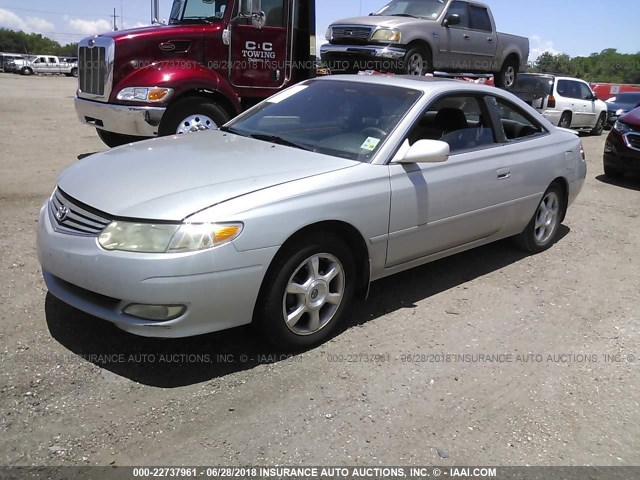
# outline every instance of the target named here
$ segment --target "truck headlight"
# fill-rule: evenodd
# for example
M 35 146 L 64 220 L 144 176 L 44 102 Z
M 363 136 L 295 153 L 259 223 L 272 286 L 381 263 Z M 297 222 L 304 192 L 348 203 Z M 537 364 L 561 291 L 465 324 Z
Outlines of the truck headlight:
M 401 39 L 401 35 L 400 31 L 393 29 L 380 29 L 373 33 L 372 40 L 375 41 L 394 43 L 400 43 Z
M 161 102 L 165 100 L 173 93 L 173 89 L 169 88 L 153 87 L 128 87 L 123 89 L 118 93 L 117 98 L 118 100 L 127 101 L 132 101 L 149 102 L 153 103 L 157 102 Z
M 208 223 L 158 224 L 115 221 L 106 227 L 98 237 L 98 242 L 105 250 L 147 253 L 183 253 L 203 250 L 213 248 L 232 241 L 239 236 L 243 228 L 243 223 Z
M 325 38 L 327 41 L 331 41 L 333 36 L 332 29 L 332 27 L 328 27 L 325 34 Z

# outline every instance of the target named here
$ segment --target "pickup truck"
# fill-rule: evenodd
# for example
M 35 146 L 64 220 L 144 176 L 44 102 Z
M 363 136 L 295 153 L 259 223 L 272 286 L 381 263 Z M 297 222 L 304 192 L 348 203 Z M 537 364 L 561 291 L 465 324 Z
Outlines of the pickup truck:
M 21 73 L 23 75 L 31 75 L 35 73 L 42 74 L 64 74 L 68 76 L 78 77 L 78 62 L 67 62 L 61 61 L 59 57 L 47 55 L 37 55 L 29 61 L 25 61 L 21 64 L 17 66 L 17 73 Z
M 343 19 L 330 25 L 326 34 L 327 43 L 321 46 L 321 57 L 332 73 L 376 70 L 417 75 L 423 75 L 437 71 L 452 73 L 483 74 L 494 74 L 496 87 L 507 88 L 514 86 L 519 70 L 527 64 L 529 53 L 529 42 L 527 38 L 497 32 L 492 12 L 487 5 L 475 1 L 459 0 L 394 0 L 369 16 Z

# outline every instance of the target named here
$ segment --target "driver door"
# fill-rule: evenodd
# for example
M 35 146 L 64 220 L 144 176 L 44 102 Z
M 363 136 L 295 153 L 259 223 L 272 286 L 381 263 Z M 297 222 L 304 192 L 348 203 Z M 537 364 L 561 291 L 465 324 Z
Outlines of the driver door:
M 238 1 L 240 13 L 245 3 L 258 5 L 259 11 L 254 11 L 254 19 L 257 15 L 263 27 L 253 25 L 252 19 L 244 15 L 236 14 L 230 26 L 229 67 L 229 78 L 232 85 L 239 87 L 281 89 L 291 75 L 291 7 L 291 0 L 263 0 L 259 3 L 255 0 L 251 2 Z

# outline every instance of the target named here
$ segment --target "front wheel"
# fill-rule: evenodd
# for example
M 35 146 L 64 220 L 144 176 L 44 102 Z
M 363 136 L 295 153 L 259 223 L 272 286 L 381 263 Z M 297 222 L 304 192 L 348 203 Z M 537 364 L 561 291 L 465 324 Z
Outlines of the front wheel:
M 565 196 L 561 187 L 554 182 L 545 193 L 533 217 L 523 232 L 514 238 L 515 244 L 523 250 L 533 253 L 539 253 L 546 250 L 551 247 L 556 240 L 561 222 L 564 216 L 565 202 Z
M 591 131 L 591 135 L 593 135 L 598 136 L 602 134 L 606 121 L 606 113 L 603 112 L 598 119 L 595 126 L 594 127 Z
M 286 350 L 295 350 L 311 348 L 327 340 L 340 322 L 353 296 L 355 281 L 355 268 L 352 251 L 335 235 L 319 233 L 307 236 L 291 245 L 279 253 L 265 278 L 256 310 L 255 321 L 258 328 L 271 343 Z
M 417 76 L 423 76 L 432 71 L 429 52 L 425 48 L 419 47 L 414 47 L 409 49 L 404 58 L 403 65 L 400 73 Z
M 146 137 L 133 136 L 115 133 L 96 128 L 97 133 L 100 138 L 108 147 L 112 148 L 147 139 Z
M 159 132 L 160 136 L 192 133 L 212 129 L 216 129 L 229 121 L 229 116 L 224 109 L 214 103 L 210 99 L 203 97 L 189 97 L 175 103 L 167 110 L 161 123 Z

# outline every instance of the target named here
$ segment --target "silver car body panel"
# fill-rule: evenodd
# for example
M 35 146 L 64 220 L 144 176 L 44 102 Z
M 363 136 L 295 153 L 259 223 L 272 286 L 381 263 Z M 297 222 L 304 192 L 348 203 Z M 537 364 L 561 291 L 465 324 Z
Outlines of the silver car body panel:
M 95 237 L 70 236 L 56 231 L 54 213 L 46 204 L 41 211 L 38 237 L 39 255 L 48 289 L 62 300 L 133 333 L 150 336 L 180 337 L 221 330 L 250 322 L 264 276 L 281 246 L 298 231 L 321 222 L 340 222 L 353 228 L 366 244 L 371 281 L 462 251 L 519 233 L 527 225 L 549 184 L 560 177 L 567 187 L 569 204 L 577 197 L 586 176 L 586 165 L 580 155 L 580 140 L 576 135 L 556 128 L 514 95 L 491 87 L 438 79 L 342 76 L 316 80 L 390 84 L 424 91 L 423 95 L 378 150 L 371 163 L 362 163 L 214 131 L 179 137 L 167 137 L 118 148 L 82 160 L 61 174 L 58 185 L 67 195 L 112 217 L 199 222 L 243 222 L 243 233 L 230 244 L 209 250 L 185 254 L 147 254 L 103 251 Z M 513 102 L 538 120 L 549 134 L 453 155 L 443 164 L 392 164 L 415 120 L 438 96 L 455 93 L 495 95 Z M 169 322 L 147 322 L 121 313 L 128 303 L 186 304 L 186 314 Z

